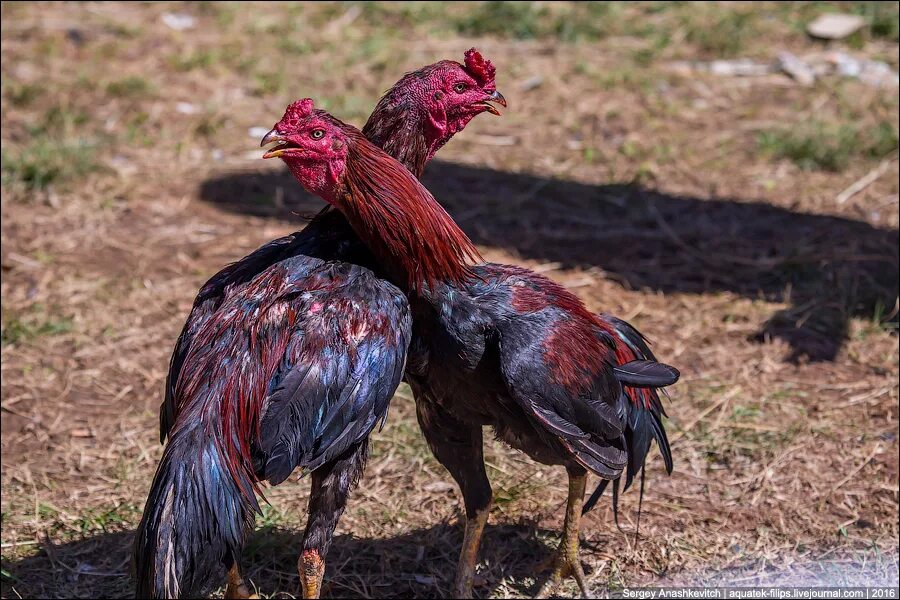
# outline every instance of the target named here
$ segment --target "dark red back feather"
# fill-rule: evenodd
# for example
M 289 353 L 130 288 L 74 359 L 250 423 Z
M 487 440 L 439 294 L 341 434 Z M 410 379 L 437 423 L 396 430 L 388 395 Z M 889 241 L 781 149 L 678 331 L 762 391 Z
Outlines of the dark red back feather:
M 552 306 L 560 309 L 573 318 L 558 325 L 545 341 L 546 358 L 553 367 L 553 375 L 557 382 L 576 393 L 590 385 L 590 374 L 601 367 L 600 362 L 609 360 L 611 350 L 614 355 L 616 364 L 622 364 L 641 358 L 621 339 L 613 326 L 601 317 L 589 311 L 579 298 L 561 285 L 547 278 L 535 278 L 530 271 L 516 267 L 505 267 L 511 272 L 526 277 L 536 285 L 521 285 L 512 287 L 511 306 L 521 313 L 536 312 Z M 653 391 L 648 389 L 625 387 L 626 394 L 634 404 L 649 408 Z M 613 344 L 612 349 L 597 338 L 595 327 L 606 333 Z

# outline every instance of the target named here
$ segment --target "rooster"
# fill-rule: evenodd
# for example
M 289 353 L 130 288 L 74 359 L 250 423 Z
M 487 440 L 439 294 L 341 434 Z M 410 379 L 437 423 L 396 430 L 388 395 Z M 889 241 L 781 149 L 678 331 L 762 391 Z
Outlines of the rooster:
M 554 558 L 552 573 L 538 594 L 547 597 L 564 575 L 573 575 L 585 596 L 589 593 L 577 555 L 579 526 L 588 470 L 607 480 L 631 479 L 643 464 L 651 439 L 656 440 L 670 464 L 657 388 L 676 382 L 678 371 L 654 361 L 640 334 L 624 322 L 591 314 L 577 297 L 549 279 L 523 268 L 483 262 L 473 243 L 410 172 L 366 139 L 363 133 L 318 109 L 309 98 L 293 103 L 263 142 L 276 144 L 263 158 L 281 158 L 301 185 L 339 210 L 370 250 L 382 274 L 408 294 L 414 325 L 405 376 L 416 396 L 418 419 L 431 449 L 460 485 L 468 517 L 455 584 L 455 597 L 471 597 L 476 557 L 492 496 L 482 457 L 482 425 L 491 425 L 498 437 L 541 463 L 565 466 L 570 480 L 563 536 Z
M 299 565 L 303 597 L 318 597 L 331 537 L 351 489 L 363 471 L 369 432 L 383 419 L 403 365 L 409 334 L 408 304 L 395 288 L 372 274 L 373 258 L 339 211 L 324 210 L 303 231 L 273 241 L 214 275 L 199 292 L 172 356 L 160 418 L 161 441 L 169 440 L 155 478 L 135 543 L 138 597 L 194 596 L 228 572 L 227 597 L 249 597 L 239 566 L 240 551 L 258 508 L 255 496 L 262 480 L 277 485 L 297 466 L 313 474 L 309 514 Z M 373 141 L 402 160 L 409 170 L 419 173 L 442 145 L 480 112 L 499 113 L 492 103 L 505 104 L 505 100 L 479 66 L 485 62 L 473 48 L 466 53 L 464 63 L 441 61 L 405 75 L 379 102 L 364 129 Z

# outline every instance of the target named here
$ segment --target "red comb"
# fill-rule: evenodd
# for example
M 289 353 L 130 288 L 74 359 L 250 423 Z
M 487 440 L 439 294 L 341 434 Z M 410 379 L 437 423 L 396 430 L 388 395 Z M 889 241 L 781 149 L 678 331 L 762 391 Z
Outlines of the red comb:
M 483 86 L 493 83 L 494 81 L 496 69 L 491 62 L 483 57 L 474 47 L 465 52 L 464 59 L 466 71 Z
M 275 129 L 283 131 L 290 130 L 298 126 L 301 121 L 311 115 L 314 108 L 314 104 L 312 98 L 304 98 L 293 103 L 288 106 L 281 120 L 277 123 Z

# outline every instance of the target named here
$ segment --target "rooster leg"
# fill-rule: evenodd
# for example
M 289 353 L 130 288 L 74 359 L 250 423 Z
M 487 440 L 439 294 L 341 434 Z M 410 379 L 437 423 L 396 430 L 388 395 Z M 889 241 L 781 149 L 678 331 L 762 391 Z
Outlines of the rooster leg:
M 359 442 L 337 458 L 313 471 L 311 475 L 312 483 L 308 511 L 309 515 L 302 545 L 303 550 L 298 561 L 298 570 L 300 578 L 303 598 L 315 599 L 320 597 L 325 571 L 325 559 L 331 544 L 334 531 L 346 505 L 351 489 L 355 487 L 364 469 L 367 456 L 367 439 Z
M 466 512 L 466 526 L 453 589 L 453 598 L 472 598 L 480 543 L 489 514 L 492 497 L 492 491 L 486 474 L 483 455 L 482 426 L 469 424 L 460 421 L 433 402 L 417 393 L 417 416 L 424 436 L 436 458 L 449 471 L 461 490 Z
M 235 599 L 235 600 L 258 599 L 258 594 L 249 592 L 250 590 L 242 577 L 237 563 L 235 562 L 232 566 L 228 574 L 228 581 L 224 596 L 227 600 Z
M 301 581 L 302 598 L 307 599 L 319 599 L 325 570 L 325 561 L 314 548 L 303 552 L 298 563 L 298 569 Z
M 564 528 L 560 544 L 552 562 L 552 571 L 549 578 L 538 592 L 537 598 L 548 598 L 564 577 L 572 576 L 576 581 L 584 598 L 590 597 L 586 583 L 584 571 L 578 559 L 579 531 L 582 503 L 586 487 L 587 475 L 585 471 L 580 469 L 569 469 L 569 489 Z
M 454 598 L 471 598 L 473 594 L 474 581 L 475 577 L 478 553 L 484 529 L 488 518 L 490 507 L 474 511 L 474 515 L 467 517 L 465 532 L 459 559 L 454 587 Z

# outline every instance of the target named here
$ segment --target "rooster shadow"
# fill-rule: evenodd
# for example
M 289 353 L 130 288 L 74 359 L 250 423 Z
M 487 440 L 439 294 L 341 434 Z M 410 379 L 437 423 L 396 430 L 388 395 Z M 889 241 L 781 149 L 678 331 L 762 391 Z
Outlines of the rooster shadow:
M 462 538 L 462 525 L 443 522 L 437 525 L 390 537 L 362 539 L 347 534 L 335 536 L 328 558 L 323 598 L 450 598 L 457 557 Z M 108 532 L 60 544 L 46 543 L 34 555 L 18 560 L 3 559 L 2 598 L 119 598 L 134 597 L 130 562 L 134 531 Z M 552 554 L 550 542 L 541 541 L 557 534 L 528 525 L 487 525 L 483 542 L 476 595 L 489 598 L 501 585 L 505 591 L 527 596 L 536 587 L 535 573 L 539 564 Z M 243 572 L 263 597 L 290 598 L 299 594 L 300 583 L 296 568 L 303 531 L 272 527 L 257 529 L 248 543 L 242 558 Z
M 605 276 L 628 288 L 683 294 L 728 292 L 756 300 L 789 305 L 775 312 L 753 337 L 760 341 L 778 337 L 790 344 L 790 360 L 833 361 L 848 337 L 850 318 L 859 317 L 897 331 L 898 231 L 851 219 L 791 211 L 760 200 L 729 198 L 708 199 L 670 194 L 633 184 L 594 185 L 517 173 L 511 173 L 435 160 L 428 167 L 423 181 L 476 244 L 506 249 L 525 259 L 557 263 L 563 268 L 600 268 Z M 305 216 L 315 213 L 323 203 L 305 192 L 287 172 L 245 172 L 220 174 L 201 183 L 200 198 L 229 211 L 283 219 L 292 212 Z

